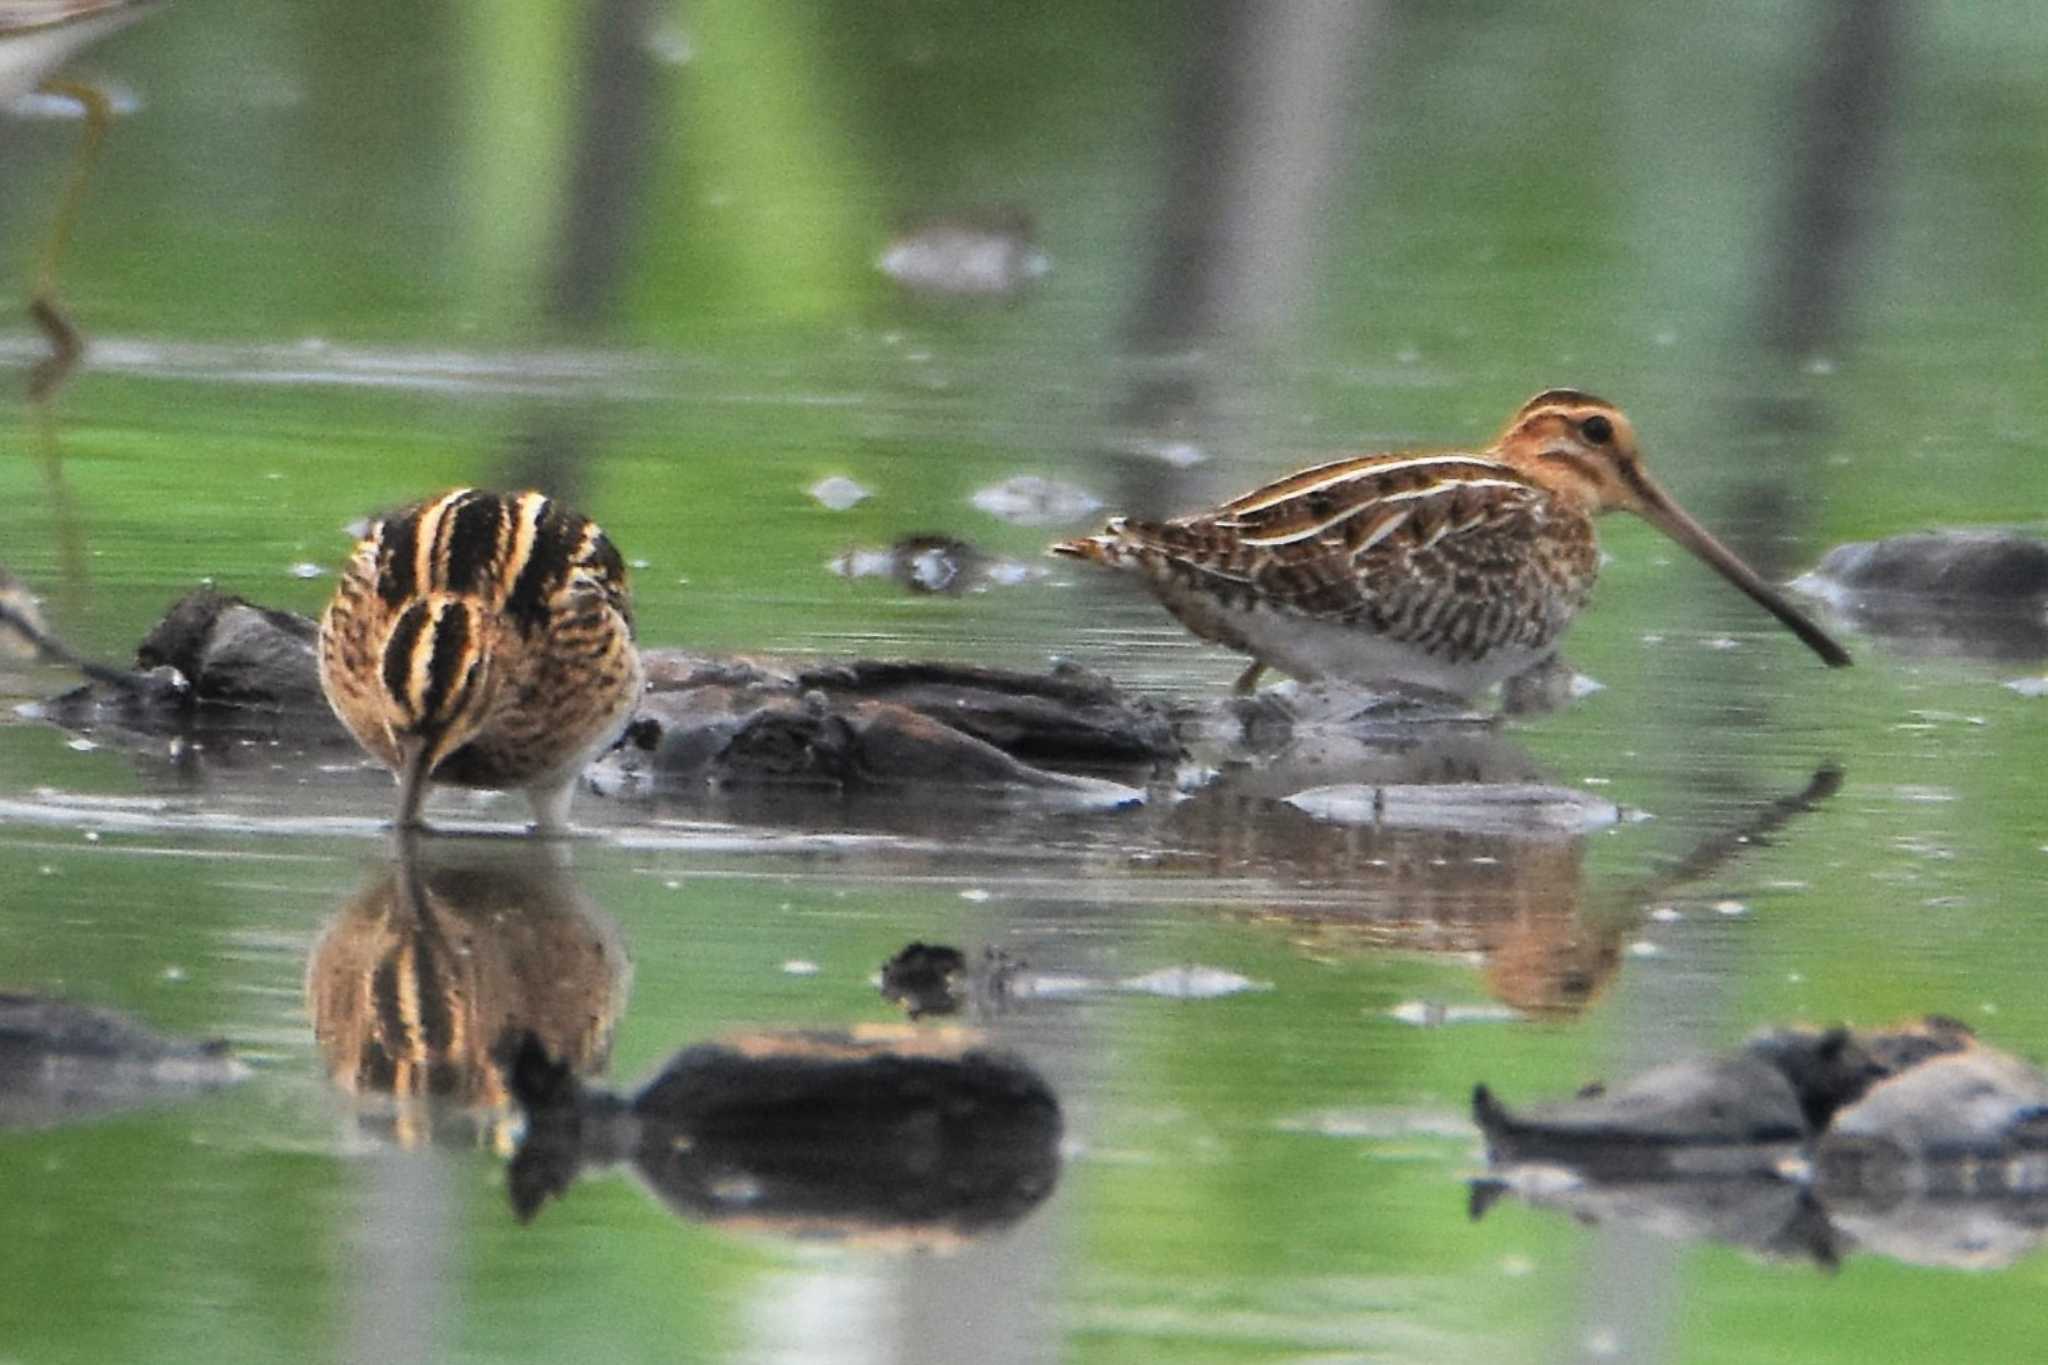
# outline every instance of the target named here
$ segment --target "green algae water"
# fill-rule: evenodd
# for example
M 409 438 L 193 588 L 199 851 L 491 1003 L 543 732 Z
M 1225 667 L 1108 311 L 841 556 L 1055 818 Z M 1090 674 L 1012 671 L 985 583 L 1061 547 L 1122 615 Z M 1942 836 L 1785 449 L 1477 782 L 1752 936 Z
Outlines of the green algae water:
M 1242 661 L 1189 638 L 1131 585 L 1039 553 L 1108 511 L 1186 511 L 1334 452 L 1483 441 L 1530 392 L 1572 383 L 1626 408 L 1665 487 L 1769 576 L 1789 579 L 1838 542 L 1946 526 L 2038 527 L 2046 499 L 2039 148 L 2048 144 L 2048 30 L 2025 6 L 1879 6 L 1883 39 L 1834 40 L 1824 11 L 1655 4 L 1612 24 L 1568 8 L 1378 7 L 1263 29 L 1222 6 L 742 5 L 172 5 L 77 60 L 126 95 L 66 264 L 65 296 L 93 351 L 48 413 L 0 401 L 0 559 L 81 652 L 121 661 L 169 603 L 202 579 L 270 606 L 317 613 L 360 517 L 449 484 L 545 480 L 602 523 L 631 562 L 643 643 L 715 651 L 947 659 L 1033 669 L 1060 655 L 1159 700 L 1219 697 Z M 2048 860 L 2042 701 L 2006 686 L 2048 660 L 1963 658 L 1848 632 L 1856 667 L 1834 671 L 1647 526 L 1613 517 L 1600 586 L 1565 652 L 1602 689 L 1492 734 L 1516 770 L 1617 803 L 1629 818 L 1583 832 L 1334 826 L 1279 804 L 1287 790 L 1346 779 L 1340 765 L 1265 789 L 1245 770 L 1118 812 L 1012 808 L 941 819 L 890 799 L 771 798 L 730 809 L 578 796 L 579 838 L 534 892 L 630 963 L 580 1002 L 608 1034 L 594 1081 L 627 1092 L 682 1047 L 748 1030 L 847 1029 L 901 1021 L 873 977 L 912 940 L 1000 950 L 1039 984 L 975 1023 L 1059 1099 L 1058 1181 L 1012 1220 L 963 1236 L 688 1215 L 625 1167 L 586 1175 L 523 1227 L 504 1190 L 511 1118 L 442 1127 L 357 1089 L 317 972 L 390 865 L 388 778 L 280 732 L 212 746 L 61 730 L 13 709 L 74 685 L 61 667 L 0 660 L 0 987 L 117 1008 L 168 1034 L 227 1038 L 254 1073 L 231 1090 L 0 1135 L 0 1360 L 1930 1361 L 2026 1358 L 2048 1261 L 2023 1241 L 1963 1265 L 1856 1244 L 1837 1271 L 1636 1226 L 1582 1226 L 1509 1202 L 1471 1218 L 1473 1084 L 1522 1102 L 1730 1043 L 1767 1024 L 1950 1014 L 2016 1054 L 2048 1059 L 2036 898 Z M 983 298 L 904 287 L 879 263 L 934 222 L 1023 234 L 1048 267 Z M 0 120 L 0 277 L 25 283 L 77 124 Z M 954 595 L 833 567 L 911 535 L 954 537 L 1004 567 Z M 1842 210 L 1801 208 L 1813 113 L 1845 89 L 1875 100 L 1874 141 L 1837 148 Z M 1072 485 L 1103 505 L 1052 525 L 991 515 L 975 495 L 1022 474 Z M 1 378 L 22 381 L 41 344 L 21 314 L 0 323 Z M 521 803 L 453 794 L 437 811 L 510 828 Z M 508 839 L 451 837 L 449 854 L 503 862 Z M 836 512 L 809 491 L 836 475 L 868 494 Z

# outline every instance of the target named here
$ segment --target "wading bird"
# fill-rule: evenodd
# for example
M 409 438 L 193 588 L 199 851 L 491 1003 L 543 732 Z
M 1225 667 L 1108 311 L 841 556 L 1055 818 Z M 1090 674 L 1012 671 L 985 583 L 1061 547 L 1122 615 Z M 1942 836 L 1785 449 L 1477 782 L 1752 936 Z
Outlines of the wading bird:
M 1102 534 L 1058 543 L 1051 552 L 1137 573 L 1164 606 L 1195 634 L 1253 657 L 1236 690 L 1248 693 L 1268 666 L 1303 679 L 1327 677 L 1404 686 L 1468 698 L 1547 659 L 1590 594 L 1599 568 L 1593 518 L 1619 508 L 1643 517 L 1700 558 L 1775 616 L 1832 667 L 1851 662 L 1846 651 L 1678 506 L 1645 472 L 1632 425 L 1615 406 L 1582 392 L 1557 388 L 1524 403 L 1495 442 L 1481 452 L 1397 452 L 1349 458 L 1293 474 L 1205 512 L 1157 523 L 1114 517 Z
M 356 547 L 320 623 L 318 658 L 322 689 L 341 720 L 367 750 L 394 772 L 400 787 L 398 827 L 415 828 L 430 783 L 526 790 L 541 831 L 563 831 L 575 782 L 588 762 L 618 738 L 630 718 L 644 679 L 633 635 L 625 567 L 617 550 L 595 524 L 534 491 L 506 494 L 459 488 L 379 519 Z

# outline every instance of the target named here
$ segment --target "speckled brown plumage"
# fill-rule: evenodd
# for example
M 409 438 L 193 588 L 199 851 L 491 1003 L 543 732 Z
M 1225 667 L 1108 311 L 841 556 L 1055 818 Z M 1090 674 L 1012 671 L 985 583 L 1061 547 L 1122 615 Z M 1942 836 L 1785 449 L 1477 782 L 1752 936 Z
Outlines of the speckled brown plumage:
M 1470 696 L 1545 659 L 1589 596 L 1599 568 L 1593 516 L 1616 507 L 1638 513 L 1681 542 L 1783 621 L 1831 665 L 1849 662 L 1845 652 L 1672 503 L 1643 471 L 1630 423 L 1614 406 L 1575 390 L 1549 390 L 1529 400 L 1485 452 L 1398 452 L 1335 461 L 1288 476 L 1208 511 L 1160 523 L 1113 518 L 1102 534 L 1056 544 L 1052 552 L 1137 572 L 1164 605 L 1196 634 L 1253 656 L 1242 690 L 1268 665 L 1304 678 L 1335 676 Z
M 642 674 L 633 636 L 625 569 L 617 551 L 596 525 L 535 492 L 503 494 L 461 488 L 381 518 L 357 546 L 320 625 L 321 684 L 336 712 L 364 747 L 397 774 L 401 785 L 400 825 L 415 824 L 427 783 L 527 789 L 542 828 L 562 825 L 573 784 L 585 764 L 620 734 L 641 691 Z

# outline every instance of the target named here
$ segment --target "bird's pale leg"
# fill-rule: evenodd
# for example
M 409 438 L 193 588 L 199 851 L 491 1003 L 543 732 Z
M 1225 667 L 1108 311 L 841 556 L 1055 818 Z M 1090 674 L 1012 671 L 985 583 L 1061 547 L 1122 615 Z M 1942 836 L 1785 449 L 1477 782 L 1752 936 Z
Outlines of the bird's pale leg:
M 573 776 L 553 786 L 528 788 L 527 793 L 535 818 L 534 829 L 536 833 L 559 836 L 570 833 L 568 817 L 577 779 Z
M 32 368 L 29 384 L 29 399 L 36 403 L 46 402 L 75 370 L 84 352 L 83 338 L 65 314 L 58 299 L 57 278 L 59 265 L 80 211 L 89 179 L 111 120 L 111 106 L 103 93 L 91 85 L 70 81 L 50 81 L 40 87 L 41 92 L 77 100 L 85 112 L 86 126 L 48 237 L 42 250 L 28 311 L 50 343 L 52 354 Z
M 1236 680 L 1232 689 L 1236 695 L 1251 695 L 1255 690 L 1259 679 L 1267 667 L 1263 662 L 1255 660 Z
M 398 740 L 400 763 L 397 774 L 401 791 L 396 827 L 402 831 L 419 830 L 426 826 L 420 812 L 430 787 L 430 748 L 423 736 L 409 736 Z

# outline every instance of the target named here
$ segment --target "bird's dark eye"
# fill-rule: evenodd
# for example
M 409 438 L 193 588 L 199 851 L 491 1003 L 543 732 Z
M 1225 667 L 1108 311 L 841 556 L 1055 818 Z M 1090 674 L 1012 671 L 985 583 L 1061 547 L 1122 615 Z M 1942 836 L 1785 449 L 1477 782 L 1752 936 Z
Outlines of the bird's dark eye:
M 1611 421 L 1605 415 L 1596 415 L 1583 419 L 1580 429 L 1584 438 L 1590 443 L 1596 445 L 1606 445 L 1613 437 L 1614 433 Z

